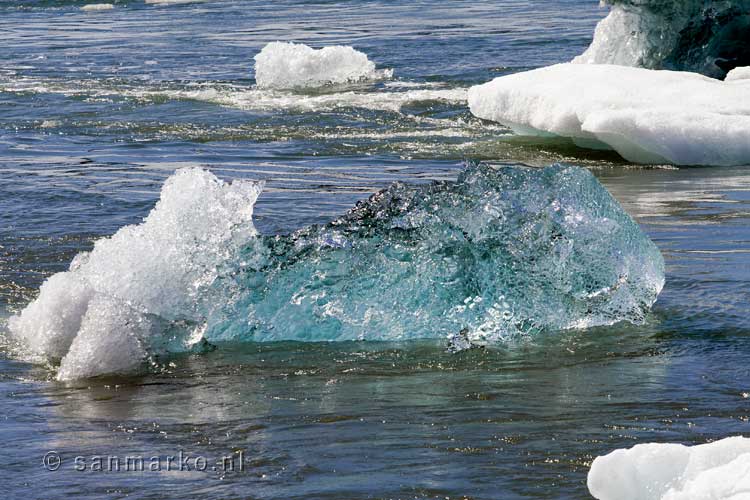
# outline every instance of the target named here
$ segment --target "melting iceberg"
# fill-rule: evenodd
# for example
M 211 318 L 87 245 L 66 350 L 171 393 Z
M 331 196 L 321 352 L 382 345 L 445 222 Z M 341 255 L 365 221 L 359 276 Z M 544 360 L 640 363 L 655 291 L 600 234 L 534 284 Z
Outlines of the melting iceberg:
M 639 163 L 671 163 L 681 165 L 750 165 L 750 81 L 743 70 L 734 70 L 731 81 L 723 82 L 694 73 L 650 70 L 623 66 L 562 64 L 502 77 L 469 90 L 469 103 L 472 113 L 481 118 L 505 124 L 521 135 L 552 135 L 569 137 L 582 147 L 614 149 L 627 160 Z
M 750 438 L 734 437 L 709 444 L 691 447 L 675 444 L 642 444 L 626 450 L 617 450 L 594 461 L 588 477 L 588 487 L 594 497 L 601 500 L 690 500 L 701 499 L 724 500 L 738 500 L 750 497 Z
M 272 42 L 265 46 L 255 57 L 255 66 L 256 82 L 259 88 L 288 89 L 312 88 L 332 84 L 339 84 L 387 78 L 392 76 L 392 70 L 377 70 L 375 64 L 363 53 L 348 46 L 329 46 L 317 50 L 303 44 L 280 42 Z
M 41 288 L 39 297 L 9 323 L 11 332 L 35 357 L 60 362 L 60 380 L 132 371 L 160 354 L 204 349 L 222 341 L 276 341 L 397 340 L 465 334 L 468 340 L 501 341 L 538 332 L 642 320 L 664 284 L 663 261 L 658 250 L 589 171 L 576 167 L 554 166 L 542 169 L 472 165 L 455 181 L 412 187 L 398 183 L 360 203 L 347 214 L 325 226 L 313 226 L 285 236 L 257 235 L 252 223 L 253 205 L 262 185 L 248 181 L 225 184 L 201 169 L 180 170 L 165 183 L 159 203 L 141 225 L 125 227 L 73 261 L 69 271 L 52 276 Z
M 593 43 L 586 52 L 574 61 L 579 63 L 613 64 L 642 67 L 653 69 L 666 69 L 696 72 L 719 78 L 735 67 L 750 65 L 750 0 L 717 1 L 709 0 L 605 0 L 601 3 L 612 5 L 612 11 L 597 27 Z

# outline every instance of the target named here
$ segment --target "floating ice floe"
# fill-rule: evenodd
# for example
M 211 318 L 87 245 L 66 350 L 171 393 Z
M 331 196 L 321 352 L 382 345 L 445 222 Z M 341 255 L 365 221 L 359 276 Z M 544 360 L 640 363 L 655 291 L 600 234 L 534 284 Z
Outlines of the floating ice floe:
M 593 42 L 586 52 L 574 60 L 581 63 L 614 64 L 659 69 L 665 69 L 698 72 L 709 76 L 721 78 L 733 67 L 750 65 L 750 45 L 747 41 L 750 34 L 750 0 L 728 0 L 719 2 L 708 0 L 603 0 L 602 4 L 612 4 L 612 11 L 597 27 Z
M 86 11 L 94 11 L 92 12 L 110 10 L 114 9 L 114 5 L 110 3 L 99 3 L 97 4 L 88 4 L 81 7 L 81 10 Z
M 255 70 L 257 86 L 261 88 L 286 89 L 314 88 L 332 84 L 354 83 L 359 81 L 384 79 L 392 77 L 392 70 L 377 70 L 375 64 L 368 59 L 367 55 L 348 46 L 331 46 L 320 49 L 315 49 L 303 44 L 280 42 L 272 42 L 265 46 L 255 57 Z
M 135 371 L 158 355 L 206 348 L 206 341 L 280 341 L 404 340 L 422 338 L 447 338 L 461 331 L 468 341 L 502 341 L 546 331 L 642 321 L 665 283 L 661 253 L 589 171 L 576 167 L 555 166 L 542 169 L 473 165 L 455 181 L 415 187 L 397 184 L 360 203 L 344 216 L 324 226 L 313 226 L 287 236 L 265 237 L 257 234 L 252 223 L 253 205 L 262 185 L 247 181 L 223 182 L 199 168 L 179 171 L 165 183 L 159 202 L 142 224 L 122 228 L 114 236 L 97 241 L 92 251 L 76 257 L 68 271 L 51 276 L 42 286 L 39 297 L 9 321 L 10 331 L 33 359 L 60 362 L 59 380 Z
M 743 500 L 750 498 L 750 438 L 734 437 L 708 444 L 691 447 L 675 444 L 642 444 L 629 449 L 617 450 L 594 461 L 588 476 L 588 488 L 594 497 L 600 500 Z
M 558 136 L 570 137 L 582 147 L 613 149 L 628 160 L 639 163 L 669 163 L 681 165 L 750 165 L 750 79 L 743 79 L 744 70 L 737 70 L 731 81 L 725 82 L 694 73 L 652 70 L 612 65 L 595 65 L 561 64 L 531 71 L 500 77 L 488 83 L 471 88 L 469 92 L 469 103 L 472 113 L 478 117 L 507 125 L 519 135 Z

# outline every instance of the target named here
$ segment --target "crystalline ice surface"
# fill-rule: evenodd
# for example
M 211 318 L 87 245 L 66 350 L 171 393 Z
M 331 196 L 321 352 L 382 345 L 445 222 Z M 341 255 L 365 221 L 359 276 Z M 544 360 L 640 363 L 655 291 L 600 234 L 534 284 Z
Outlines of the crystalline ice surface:
M 505 124 L 521 135 L 552 135 L 569 137 L 583 147 L 614 149 L 628 160 L 640 163 L 669 163 L 681 165 L 750 165 L 750 79 L 741 78 L 744 70 L 735 70 L 731 80 L 726 82 L 687 72 L 659 71 L 612 65 L 594 65 L 562 64 L 501 77 L 470 89 L 469 102 L 472 113 L 481 118 Z
M 735 67 L 750 65 L 750 46 L 747 42 L 750 31 L 750 0 L 604 0 L 603 4 L 612 4 L 611 14 L 598 24 L 593 42 L 587 51 L 574 61 L 580 63 L 613 64 L 642 67 L 652 69 L 666 69 L 696 72 L 719 78 Z
M 734 437 L 709 444 L 691 447 L 675 444 L 642 444 L 629 449 L 617 450 L 594 461 L 588 476 L 588 486 L 592 495 L 599 500 L 693 500 L 701 499 L 722 500 L 738 500 L 750 498 L 750 438 Z
M 589 171 L 576 167 L 555 166 L 542 169 L 472 165 L 456 181 L 417 186 L 394 185 L 364 201 L 336 221 L 283 236 L 258 236 L 252 224 L 253 205 L 262 185 L 248 181 L 225 184 L 201 169 L 180 170 L 165 183 L 159 203 L 142 224 L 122 228 L 114 236 L 98 241 L 91 252 L 77 256 L 69 271 L 52 276 L 41 288 L 39 297 L 10 322 L 11 333 L 37 358 L 60 361 L 59 379 L 135 371 L 154 356 L 193 349 L 203 342 L 296 340 L 300 341 L 387 340 L 452 337 L 461 332 L 469 342 L 514 339 L 545 331 L 642 321 L 664 284 L 663 261 L 656 247 Z

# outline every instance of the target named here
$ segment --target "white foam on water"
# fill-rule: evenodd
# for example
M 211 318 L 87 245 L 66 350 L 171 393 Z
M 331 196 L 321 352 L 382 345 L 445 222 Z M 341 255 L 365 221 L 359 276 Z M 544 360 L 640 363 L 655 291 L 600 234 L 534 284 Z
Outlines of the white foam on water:
M 165 182 L 157 205 L 141 224 L 124 227 L 111 237 L 98 240 L 91 252 L 79 254 L 71 264 L 69 271 L 53 275 L 41 287 L 39 297 L 9 321 L 10 334 L 26 348 L 26 357 L 31 360 L 61 361 L 57 379 L 66 380 L 98 375 L 135 371 L 151 354 L 159 354 L 159 346 L 152 343 L 152 331 L 169 329 L 171 324 L 189 325 L 195 331 L 200 332 L 206 311 L 202 306 L 212 298 L 212 287 L 221 277 L 222 269 L 256 233 L 252 220 L 253 206 L 262 189 L 262 183 L 239 180 L 227 185 L 209 172 L 195 168 L 179 170 Z M 183 343 L 195 343 L 201 338 L 188 335 Z
M 403 107 L 413 103 L 435 101 L 454 103 L 466 102 L 468 90 L 463 88 L 434 90 L 421 89 L 398 92 L 383 91 L 377 92 L 356 92 L 352 91 L 315 95 L 308 95 L 276 90 L 229 88 L 222 89 L 209 87 L 195 90 L 171 90 L 139 92 L 138 97 L 162 95 L 171 98 L 197 100 L 250 111 L 271 111 L 284 110 L 306 112 L 330 111 L 349 108 L 355 108 L 381 111 L 400 112 Z
M 97 4 L 88 4 L 81 7 L 81 10 L 89 12 L 93 12 L 110 10 L 114 9 L 114 5 L 109 3 L 101 3 Z
M 331 111 L 354 108 L 378 111 L 400 112 L 404 106 L 422 102 L 438 102 L 461 104 L 467 102 L 468 88 L 427 88 L 404 90 L 345 91 L 316 94 L 296 92 L 288 90 L 262 89 L 237 85 L 221 84 L 196 84 L 181 88 L 127 87 L 113 87 L 95 80 L 83 81 L 60 81 L 11 75 L 0 81 L 0 92 L 39 93 L 51 93 L 73 96 L 81 95 L 104 98 L 119 96 L 146 101 L 157 98 L 195 100 L 250 111 L 268 112 L 277 111 L 310 112 Z
M 737 80 L 726 82 L 687 72 L 659 71 L 611 65 L 595 65 L 562 64 L 501 77 L 469 90 L 469 105 L 473 115 L 507 125 L 520 135 L 570 137 L 580 146 L 598 149 L 614 149 L 626 159 L 636 163 L 691 165 L 750 165 L 750 101 L 746 98 L 750 90 L 750 80 Z
M 406 81 L 396 80 L 394 81 L 390 81 L 383 84 L 385 87 L 392 88 L 437 88 L 444 87 L 447 85 L 443 82 L 424 82 Z
M 375 64 L 368 59 L 367 55 L 348 46 L 329 46 L 317 50 L 303 44 L 283 42 L 273 42 L 268 44 L 254 57 L 256 81 L 259 88 L 285 89 L 313 88 L 333 84 L 340 84 L 358 82 L 368 80 L 378 80 L 391 78 L 393 74 L 392 70 L 377 70 Z
M 675 444 L 642 444 L 629 449 L 621 449 L 595 459 L 588 476 L 588 487 L 591 494 L 600 500 L 747 500 L 750 496 L 750 438 L 732 437 L 713 443 L 691 447 Z

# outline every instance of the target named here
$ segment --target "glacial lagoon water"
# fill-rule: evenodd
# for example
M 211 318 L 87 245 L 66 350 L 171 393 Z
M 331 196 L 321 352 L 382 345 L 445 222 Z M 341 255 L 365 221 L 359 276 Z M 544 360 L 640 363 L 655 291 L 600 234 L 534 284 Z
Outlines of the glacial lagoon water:
M 476 498 L 587 498 L 585 477 L 594 456 L 646 441 L 696 443 L 747 432 L 750 416 L 748 282 L 750 278 L 750 180 L 745 167 L 638 167 L 612 153 L 582 150 L 566 140 L 513 138 L 506 128 L 471 116 L 465 100 L 466 88 L 500 75 L 570 60 L 590 45 L 595 24 L 607 13 L 592 0 L 521 2 L 294 2 L 214 1 L 158 5 L 117 1 L 111 11 L 81 11 L 82 2 L 0 2 L 4 60 L 0 66 L 0 307 L 5 318 L 30 303 L 44 279 L 67 268 L 73 256 L 127 224 L 138 223 L 153 208 L 164 180 L 179 167 L 204 167 L 223 179 L 266 180 L 265 190 L 254 207 L 253 222 L 263 235 L 283 234 L 338 218 L 358 201 L 396 181 L 412 185 L 457 178 L 466 161 L 544 166 L 554 163 L 589 168 L 661 250 L 666 264 L 666 286 L 645 322 L 537 335 L 531 339 L 450 354 L 445 341 L 233 344 L 208 352 L 171 357 L 149 374 L 59 383 L 50 368 L 17 360 L 5 344 L 0 359 L 0 432 L 4 445 L 1 489 L 8 498 L 37 497 L 41 485 L 53 495 L 80 498 Z M 381 68 L 394 70 L 392 79 L 307 91 L 255 90 L 252 59 L 269 41 L 353 45 Z M 180 454 L 207 458 L 207 471 L 96 472 L 89 469 L 95 456 L 174 456 Z M 242 470 L 225 472 L 217 466 L 226 455 L 244 458 Z M 63 458 L 58 471 L 45 470 L 41 458 L 51 450 Z M 85 457 L 86 471 L 75 471 L 76 456 Z

